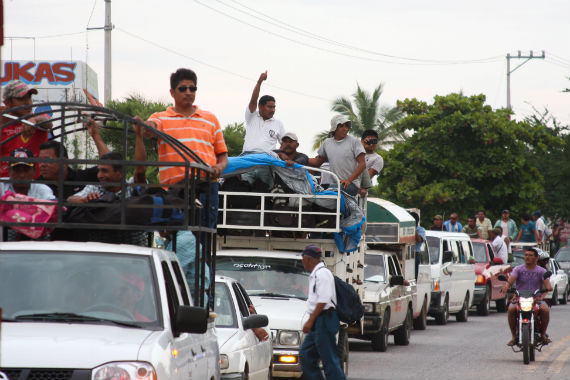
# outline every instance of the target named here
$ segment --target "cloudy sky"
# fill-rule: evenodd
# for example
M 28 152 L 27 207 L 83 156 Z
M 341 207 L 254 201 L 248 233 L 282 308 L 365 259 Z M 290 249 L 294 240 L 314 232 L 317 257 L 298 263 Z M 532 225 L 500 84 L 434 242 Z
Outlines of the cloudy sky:
M 262 94 L 273 94 L 277 99 L 277 117 L 283 121 L 287 130 L 299 134 L 302 151 L 311 152 L 313 137 L 328 126 L 332 115 L 330 104 L 335 97 L 352 95 L 357 84 L 370 91 L 382 82 L 385 88 L 380 103 L 391 106 L 399 99 L 416 98 L 431 102 L 434 96 L 461 91 L 467 95 L 484 93 L 489 104 L 495 108 L 506 107 L 506 55 L 545 51 L 546 59 L 532 59 L 512 74 L 511 95 L 516 118 L 521 119 L 536 109 L 548 108 L 559 121 L 570 124 L 570 94 L 561 93 L 562 89 L 570 87 L 570 2 L 566 0 L 481 0 L 476 2 L 456 0 L 376 0 L 263 0 L 112 0 L 113 38 L 113 99 L 123 98 L 132 93 L 140 93 L 149 98 L 170 101 L 168 75 L 179 67 L 189 67 L 197 71 L 199 88 L 196 104 L 215 113 L 223 126 L 229 123 L 241 122 L 255 82 L 262 71 L 269 70 L 269 78 L 262 88 Z M 104 0 L 4 0 L 6 37 L 35 37 L 35 39 L 7 39 L 2 52 L 2 59 L 35 60 L 86 60 L 98 74 L 100 96 L 103 92 L 103 30 L 86 32 L 86 27 L 98 27 L 104 24 Z M 524 60 L 511 60 L 512 68 Z

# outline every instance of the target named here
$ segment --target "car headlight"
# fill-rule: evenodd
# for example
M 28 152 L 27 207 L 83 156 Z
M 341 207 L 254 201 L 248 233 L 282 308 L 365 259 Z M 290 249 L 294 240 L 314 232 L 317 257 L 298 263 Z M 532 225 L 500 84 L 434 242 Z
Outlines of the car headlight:
M 289 345 L 294 346 L 299 345 L 300 341 L 300 335 L 298 331 L 279 331 L 278 341 L 280 345 Z
M 94 369 L 92 373 L 92 380 L 112 380 L 116 379 L 133 380 L 156 380 L 157 378 L 156 372 L 151 364 L 143 362 L 111 362 Z
M 220 365 L 220 369 L 225 369 L 229 368 L 229 360 L 227 356 L 228 355 L 222 354 L 219 355 L 220 357 L 219 361 Z
M 486 281 L 484 276 L 482 275 L 477 275 L 476 282 L 476 284 L 485 284 Z
M 373 303 L 363 303 L 364 307 L 364 311 L 367 313 L 374 313 L 375 309 L 375 304 Z
M 527 312 L 532 310 L 533 300 L 533 298 L 520 298 L 519 301 L 521 308 L 521 310 Z

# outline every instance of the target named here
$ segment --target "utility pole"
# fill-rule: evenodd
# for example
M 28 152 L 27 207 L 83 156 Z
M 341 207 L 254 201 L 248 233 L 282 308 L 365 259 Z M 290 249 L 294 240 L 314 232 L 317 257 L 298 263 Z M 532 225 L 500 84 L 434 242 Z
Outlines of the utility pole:
M 111 61 L 112 63 L 111 54 L 111 32 L 113 28 L 113 25 L 111 21 L 111 0 L 105 0 L 105 23 L 104 27 L 97 27 L 87 28 L 87 30 L 98 30 L 102 29 L 105 31 L 104 50 L 104 103 L 106 106 L 111 99 L 112 101 L 112 74 Z
M 510 76 L 513 72 L 532 59 L 545 59 L 545 53 L 546 52 L 542 51 L 542 55 L 538 56 L 534 55 L 532 49 L 529 55 L 525 56 L 521 55 L 521 51 L 519 50 L 517 55 L 511 56 L 509 52 L 506 57 L 507 61 L 507 108 L 512 109 L 511 105 L 510 88 Z M 527 59 L 511 70 L 510 68 L 510 59 Z

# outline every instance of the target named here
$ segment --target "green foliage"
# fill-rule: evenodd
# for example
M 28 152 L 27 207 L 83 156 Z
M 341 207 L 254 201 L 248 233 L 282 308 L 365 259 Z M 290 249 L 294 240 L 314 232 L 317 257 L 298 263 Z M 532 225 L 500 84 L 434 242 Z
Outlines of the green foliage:
M 356 92 L 352 95 L 352 99 L 344 97 L 340 97 L 334 100 L 331 106 L 332 111 L 345 115 L 351 120 L 352 127 L 349 133 L 359 138 L 366 129 L 374 129 L 379 135 L 380 144 L 391 144 L 395 141 L 403 140 L 406 137 L 393 128 L 393 124 L 403 116 L 402 112 L 396 107 L 381 106 L 379 102 L 383 89 L 383 84 L 379 84 L 371 93 L 362 89 L 357 85 Z M 313 147 L 316 150 L 328 136 L 329 129 L 315 136 Z
M 560 125 L 547 109 L 541 112 L 535 110 L 535 114 L 525 119 L 527 123 L 534 126 L 546 127 L 548 132 L 553 136 L 562 140 L 562 144 L 550 147 L 547 154 L 535 155 L 531 157 L 534 164 L 545 179 L 544 204 L 540 210 L 548 217 L 553 218 L 561 217 L 567 220 L 570 219 L 570 183 L 570 127 Z
M 244 123 L 232 123 L 234 124 L 229 124 L 223 129 L 223 133 L 225 142 L 228 149 L 228 155 L 231 157 L 238 156 L 242 151 L 245 135 L 245 130 Z
M 146 99 L 141 94 L 131 94 L 125 99 L 120 101 L 116 100 L 110 101 L 107 107 L 111 109 L 131 116 L 140 116 L 143 120 L 147 120 L 153 113 L 163 111 L 168 107 L 168 104 Z M 109 122 L 106 126 L 100 129 L 100 134 L 110 150 L 115 151 L 123 152 L 123 145 L 122 147 L 124 125 L 119 123 L 113 123 Z M 156 140 L 145 140 L 145 146 L 147 153 L 147 161 L 158 161 L 158 154 Z M 127 143 L 127 152 L 126 157 L 132 160 L 134 156 L 135 138 L 131 125 L 127 125 L 128 138 Z M 148 166 L 146 175 L 149 182 L 158 183 L 158 167 Z M 129 168 L 128 175 L 132 175 L 133 168 Z
M 533 210 L 544 206 L 545 196 L 545 183 L 543 174 L 532 162 L 532 156 L 548 154 L 552 148 L 561 146 L 561 139 L 551 134 L 544 125 L 532 125 L 526 122 L 510 121 L 510 111 L 504 109 L 494 110 L 485 103 L 485 95 L 479 95 L 468 97 L 461 94 L 450 94 L 446 96 L 435 96 L 433 105 L 414 99 L 407 99 L 398 103 L 398 107 L 408 115 L 393 126 L 401 133 L 413 133 L 404 141 L 398 142 L 384 157 L 386 162 L 376 191 L 379 195 L 404 207 L 417 207 L 421 209 L 423 224 L 429 226 L 433 215 L 457 212 L 461 220 L 481 209 L 487 210 L 488 216 L 494 220 L 503 208 L 509 208 L 513 215 L 522 210 Z

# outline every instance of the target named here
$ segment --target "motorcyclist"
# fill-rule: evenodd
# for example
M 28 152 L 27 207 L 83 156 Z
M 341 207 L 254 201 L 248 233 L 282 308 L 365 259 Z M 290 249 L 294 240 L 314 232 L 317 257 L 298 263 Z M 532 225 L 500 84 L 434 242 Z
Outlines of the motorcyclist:
M 514 268 L 501 291 L 504 293 L 516 282 L 516 289 L 520 291 L 525 290 L 534 292 L 538 289 L 544 288 L 552 292 L 552 287 L 549 280 L 543 277 L 547 270 L 536 264 L 539 259 L 539 248 L 531 247 L 526 250 L 524 258 L 525 264 Z M 551 342 L 546 333 L 550 316 L 548 305 L 543 300 L 545 293 L 537 295 L 536 303 L 540 307 L 538 313 L 542 322 L 540 334 L 543 344 L 547 344 Z M 517 316 L 517 306 L 511 303 L 508 310 L 508 320 L 512 338 L 506 345 L 513 346 L 516 344 Z
M 547 266 L 548 263 L 550 259 L 550 255 L 548 253 L 541 249 L 535 247 L 534 249 L 538 250 L 539 254 L 539 256 L 537 264 L 538 265 L 546 269 L 546 270 L 550 270 L 549 269 Z

